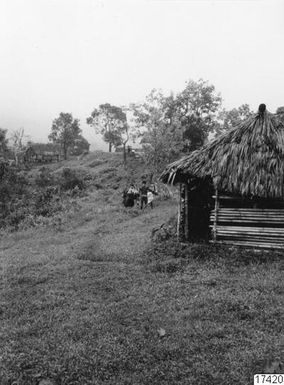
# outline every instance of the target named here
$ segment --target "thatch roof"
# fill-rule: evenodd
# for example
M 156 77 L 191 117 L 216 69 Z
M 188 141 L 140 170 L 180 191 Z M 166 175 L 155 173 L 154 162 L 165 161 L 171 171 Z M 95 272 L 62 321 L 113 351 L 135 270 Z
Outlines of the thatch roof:
M 48 143 L 31 143 L 28 147 L 26 151 L 32 150 L 35 154 L 42 155 L 49 153 L 58 154 L 60 153 L 60 147 L 58 144 Z
M 212 179 L 214 184 L 220 191 L 244 195 L 251 195 L 260 197 L 279 198 L 284 198 L 284 126 L 276 116 L 266 111 L 265 105 L 260 105 L 258 113 L 220 136 L 200 149 L 193 152 L 189 155 L 169 165 L 160 177 L 163 182 L 176 184 L 174 183 L 184 182 L 190 178 L 195 177 L 203 178 L 209 175 Z

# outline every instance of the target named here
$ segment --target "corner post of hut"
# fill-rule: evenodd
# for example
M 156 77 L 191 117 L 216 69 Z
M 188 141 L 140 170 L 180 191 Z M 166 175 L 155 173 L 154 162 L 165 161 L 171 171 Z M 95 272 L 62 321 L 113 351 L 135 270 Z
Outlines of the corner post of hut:
M 216 186 L 215 191 L 215 202 L 214 215 L 213 232 L 213 239 L 215 243 L 217 240 L 217 231 L 218 213 L 219 204 L 218 197 L 218 189 Z
M 184 205 L 185 217 L 185 225 L 184 223 L 185 231 L 185 240 L 188 241 L 189 239 L 189 191 L 188 184 L 186 184 L 184 185 L 185 191 L 185 201 Z
M 181 242 L 185 241 L 185 237 L 186 231 L 185 227 L 186 217 L 186 202 L 185 204 L 186 192 L 185 185 L 186 184 L 182 183 L 180 185 L 180 195 L 179 210 L 179 214 L 178 233 L 178 237 Z

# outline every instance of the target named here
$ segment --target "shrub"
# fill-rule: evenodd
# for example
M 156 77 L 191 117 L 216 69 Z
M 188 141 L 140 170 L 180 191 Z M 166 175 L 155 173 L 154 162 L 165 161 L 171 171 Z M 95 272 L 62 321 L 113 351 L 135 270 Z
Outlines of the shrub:
M 75 198 L 82 195 L 87 183 L 91 181 L 91 177 L 88 173 L 83 176 L 78 174 L 79 170 L 73 170 L 68 168 L 64 169 L 62 175 L 56 177 L 45 167 L 41 168 L 37 176 L 33 185 L 27 180 L 26 173 L 19 169 L 10 166 L 6 163 L 2 165 L 0 164 L 0 228 L 4 228 L 8 231 L 23 229 L 38 225 L 50 224 L 61 230 L 62 220 L 61 215 L 65 212 L 74 211 L 78 210 L 78 204 Z
M 76 187 L 80 190 L 82 190 L 86 188 L 83 178 L 78 176 L 75 170 L 73 170 L 69 168 L 64 168 L 63 170 L 61 183 L 60 184 L 61 189 L 64 191 L 68 190 L 72 190 Z
M 28 190 L 28 182 L 23 171 L 17 169 L 6 164 L 2 164 L 0 168 L 1 172 L 0 173 L 0 226 L 5 226 L 8 215 L 12 214 L 10 221 L 11 222 L 16 225 L 18 224 L 24 214 L 22 204 L 19 204 L 24 196 Z
M 24 220 L 27 214 L 27 210 L 24 208 L 21 209 L 16 211 L 12 211 L 5 219 L 4 223 L 6 226 L 10 226 L 14 228 L 14 229 L 18 229 L 19 228 L 19 224 Z
M 159 227 L 152 229 L 152 232 L 151 237 L 153 242 L 163 242 L 170 239 L 175 239 L 176 237 L 177 221 L 175 217 L 171 217 L 166 223 L 164 223 Z
M 45 187 L 55 185 L 56 181 L 54 177 L 51 173 L 48 168 L 44 167 L 43 166 L 40 170 L 40 173 L 36 178 L 35 182 L 37 186 L 41 187 Z
M 35 215 L 46 216 L 50 216 L 54 214 L 56 212 L 61 210 L 61 206 L 60 198 L 58 195 L 58 188 L 56 187 L 49 186 L 48 188 L 40 190 L 34 193 L 35 197 L 34 204 L 34 213 Z

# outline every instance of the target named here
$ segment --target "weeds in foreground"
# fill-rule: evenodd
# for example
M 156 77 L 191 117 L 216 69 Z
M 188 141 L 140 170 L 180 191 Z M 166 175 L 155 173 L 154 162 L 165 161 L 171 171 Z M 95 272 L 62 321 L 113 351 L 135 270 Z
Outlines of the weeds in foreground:
M 255 266 L 263 264 L 271 264 L 271 263 L 284 260 L 284 253 L 279 251 L 247 249 L 239 247 L 201 243 L 200 244 L 180 243 L 175 236 L 167 231 L 162 238 L 155 239 L 147 251 L 147 256 L 143 259 L 150 267 L 151 271 L 156 272 L 163 272 L 174 273 L 179 271 L 183 271 L 185 267 L 193 261 L 199 261 L 213 264 L 217 266 L 221 265 L 228 269 L 232 269 L 247 265 L 251 266 Z

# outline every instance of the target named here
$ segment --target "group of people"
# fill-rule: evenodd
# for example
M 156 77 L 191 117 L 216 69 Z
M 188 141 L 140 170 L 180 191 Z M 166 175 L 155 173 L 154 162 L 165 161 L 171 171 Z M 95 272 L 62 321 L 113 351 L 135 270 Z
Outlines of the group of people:
M 145 206 L 149 206 L 153 209 L 153 205 L 154 195 L 158 195 L 156 189 L 154 185 L 148 186 L 146 182 L 147 181 L 143 181 L 141 186 L 140 189 L 136 188 L 134 184 L 131 184 L 130 187 L 125 189 L 123 193 L 123 203 L 125 207 L 132 207 L 136 204 L 135 203 L 140 205 L 140 209 L 147 207 Z

